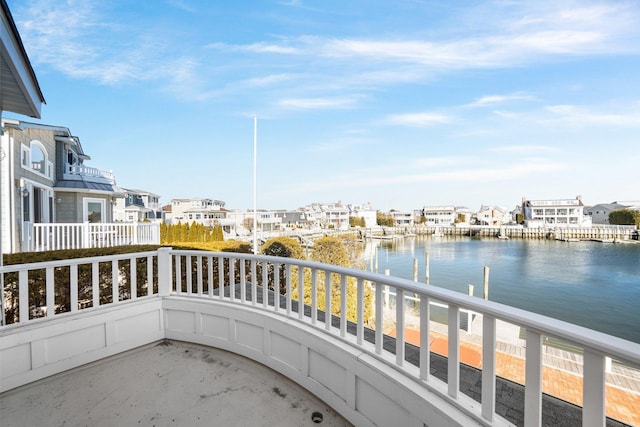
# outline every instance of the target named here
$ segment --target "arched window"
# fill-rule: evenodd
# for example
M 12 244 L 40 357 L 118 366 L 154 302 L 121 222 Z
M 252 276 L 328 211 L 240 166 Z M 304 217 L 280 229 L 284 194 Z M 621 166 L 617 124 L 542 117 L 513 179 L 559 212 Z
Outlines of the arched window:
M 22 167 L 42 175 L 50 179 L 53 179 L 53 163 L 48 158 L 46 149 L 40 141 L 32 140 L 28 146 L 22 144 L 21 155 L 21 161 Z
M 47 174 L 45 169 L 46 165 L 46 160 L 47 160 L 45 152 L 42 148 L 37 141 L 31 141 L 31 168 L 36 171 L 42 174 Z

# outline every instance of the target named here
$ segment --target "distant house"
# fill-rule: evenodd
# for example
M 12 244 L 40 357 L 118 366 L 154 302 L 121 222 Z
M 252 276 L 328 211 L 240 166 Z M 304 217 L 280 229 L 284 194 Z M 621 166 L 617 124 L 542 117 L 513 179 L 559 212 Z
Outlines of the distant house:
M 175 198 L 170 201 L 171 211 L 165 211 L 166 218 L 166 222 L 170 224 L 197 222 L 208 226 L 215 225 L 216 222 L 227 217 L 227 212 L 224 201 L 207 198 Z
M 365 223 L 365 227 L 370 228 L 377 226 L 377 210 L 373 209 L 370 203 L 364 204 L 348 204 L 347 206 L 349 210 L 349 217 L 364 218 Z
M 306 212 L 302 209 L 295 210 L 277 210 L 273 211 L 276 218 L 280 218 L 281 227 L 286 228 L 294 229 L 301 228 L 309 228 L 309 221 Z
M 591 218 L 593 224 L 609 224 L 609 214 L 614 211 L 625 209 L 640 210 L 640 201 L 622 201 L 621 202 L 617 202 L 598 204 L 584 209 L 585 214 Z
M 522 204 L 522 208 L 524 215 L 525 226 L 534 227 L 542 226 L 551 228 L 560 227 L 591 227 L 592 223 L 590 218 L 584 215 L 584 207 L 581 196 L 578 196 L 574 199 L 544 200 L 528 200 L 523 197 Z
M 511 221 L 511 214 L 504 208 L 497 206 L 490 206 L 482 205 L 476 215 L 477 224 L 481 225 L 500 226 L 507 223 Z
M 424 224 L 427 226 L 448 226 L 454 224 L 457 217 L 456 208 L 453 206 L 424 206 L 422 210 L 422 215 L 424 216 L 425 220 Z
M 150 221 L 159 221 L 163 220 L 164 216 L 163 212 L 159 204 L 159 195 L 142 190 L 128 189 L 122 188 L 124 197 L 116 200 L 114 207 L 114 220 L 127 222 Z
M 78 137 L 72 135 L 69 129 L 65 127 L 38 124 L 9 119 L 2 119 L 3 132 L 1 146 L 6 157 L 3 161 L 1 187 L 2 198 L 3 250 L 9 252 L 25 250 L 31 238 L 32 223 L 104 223 L 113 221 L 113 205 L 123 194 L 116 184 L 115 177 L 112 172 L 87 166 L 84 162 L 91 159 L 84 151 Z
M 390 211 L 389 214 L 393 219 L 394 225 L 398 227 L 409 226 L 414 226 L 414 216 L 413 212 Z
M 313 227 L 328 228 L 332 229 L 345 230 L 349 229 L 350 208 L 339 201 L 335 203 L 313 203 L 303 208 L 307 215 L 309 221 Z
M 225 203 L 224 201 L 207 198 L 176 198 L 171 200 L 169 205 L 162 208 L 165 218 L 165 223 L 170 224 L 186 223 L 190 224 L 194 222 L 204 225 L 208 227 L 221 226 L 226 233 L 236 235 L 238 215 L 231 215 L 231 211 L 225 208 Z

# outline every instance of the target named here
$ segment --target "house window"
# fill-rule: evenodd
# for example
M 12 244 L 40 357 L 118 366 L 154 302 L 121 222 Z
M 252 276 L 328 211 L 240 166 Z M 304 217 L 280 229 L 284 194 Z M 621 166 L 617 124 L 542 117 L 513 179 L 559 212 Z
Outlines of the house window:
M 53 163 L 49 161 L 45 147 L 39 141 L 33 140 L 28 147 L 24 145 L 21 145 L 21 163 L 22 167 L 31 171 L 37 173 L 50 179 L 53 179 Z
M 42 148 L 34 141 L 32 141 L 31 146 L 31 167 L 33 170 L 42 174 L 45 174 L 45 169 L 46 157 L 44 152 Z
M 83 202 L 83 216 L 84 221 L 92 223 L 100 223 L 105 221 L 105 200 L 101 199 L 85 198 Z
M 21 145 L 21 163 L 23 167 L 27 168 L 29 164 L 29 148 L 24 145 Z

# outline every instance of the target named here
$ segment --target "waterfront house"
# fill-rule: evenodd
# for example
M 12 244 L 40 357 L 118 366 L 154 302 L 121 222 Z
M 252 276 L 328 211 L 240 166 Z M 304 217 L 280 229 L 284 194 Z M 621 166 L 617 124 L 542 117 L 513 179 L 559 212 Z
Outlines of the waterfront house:
M 163 212 L 159 204 L 159 195 L 142 190 L 128 189 L 123 188 L 122 190 L 124 197 L 116 199 L 113 213 L 114 217 L 114 221 L 132 222 L 147 221 L 162 221 L 164 217 Z
M 352 217 L 360 218 L 364 218 L 366 228 L 372 228 L 377 226 L 377 210 L 373 209 L 370 202 L 365 204 L 348 204 L 349 214 Z
M 302 209 L 295 210 L 277 210 L 273 211 L 275 217 L 280 218 L 281 227 L 290 229 L 309 228 L 309 222 L 307 218 L 307 213 Z
M 349 207 L 339 201 L 335 203 L 313 203 L 304 207 L 304 209 L 313 228 L 324 228 L 340 230 L 347 230 L 349 227 L 349 220 L 350 212 Z
M 482 205 L 476 214 L 476 220 L 479 225 L 500 226 L 505 224 L 511 221 L 511 214 L 504 208 L 498 206 L 494 206 Z
M 117 198 L 122 197 L 121 190 L 117 187 L 114 174 L 110 171 L 89 167 L 84 162 L 90 158 L 84 151 L 78 137 L 65 127 L 39 124 L 10 119 L 2 119 L 2 149 L 6 154 L 1 185 L 3 197 L 2 211 L 3 235 L 3 252 L 16 252 L 30 250 L 34 224 L 47 223 L 107 223 L 113 221 L 113 206 Z
M 584 206 L 581 196 L 578 196 L 574 199 L 538 200 L 532 200 L 522 199 L 522 209 L 524 213 L 525 226 L 533 226 L 537 227 L 542 226 L 551 228 L 560 227 L 576 227 L 580 228 L 587 227 L 592 227 L 591 218 L 584 215 Z
M 170 201 L 171 211 L 165 211 L 165 219 L 168 224 L 187 223 L 195 222 L 207 225 L 212 225 L 213 220 L 226 218 L 225 202 L 208 198 L 175 198 Z
M 404 212 L 392 210 L 387 214 L 392 217 L 394 222 L 394 226 L 401 227 L 406 227 L 414 225 L 414 217 L 413 212 Z
M 614 211 L 628 208 L 631 206 L 615 202 L 609 203 L 598 204 L 584 209 L 585 215 L 591 216 L 592 224 L 609 224 L 609 214 Z
M 449 226 L 455 223 L 456 217 L 456 208 L 453 206 L 424 206 L 422 210 L 422 214 L 425 218 L 425 225 L 430 226 Z

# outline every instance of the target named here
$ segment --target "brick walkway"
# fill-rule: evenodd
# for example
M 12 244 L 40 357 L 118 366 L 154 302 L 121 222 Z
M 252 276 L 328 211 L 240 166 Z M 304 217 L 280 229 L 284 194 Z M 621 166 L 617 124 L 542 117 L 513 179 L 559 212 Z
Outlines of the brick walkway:
M 607 374 L 606 397 L 606 410 L 607 416 L 633 426 L 640 426 L 640 390 L 636 386 L 638 378 L 631 378 L 626 383 L 631 384 L 634 390 L 611 384 L 620 382 L 611 377 L 619 374 Z M 553 365 L 560 365 L 563 369 L 556 366 L 543 366 L 543 392 L 582 407 L 582 374 L 570 371 L 581 371 L 581 366 L 576 369 L 576 362 L 568 363 L 565 367 L 560 361 L 556 361 Z M 499 350 L 496 354 L 496 375 L 524 385 L 525 373 L 525 358 Z M 462 363 L 482 369 L 481 346 L 461 340 L 460 351 L 460 359 Z M 430 351 L 447 357 L 448 351 L 447 336 L 437 332 L 430 331 Z M 405 341 L 419 347 L 419 331 L 412 329 L 405 329 Z M 554 357 L 545 357 L 545 363 L 553 362 Z M 395 337 L 395 329 L 387 331 L 388 335 Z M 503 346 L 501 348 L 508 349 L 515 346 Z

